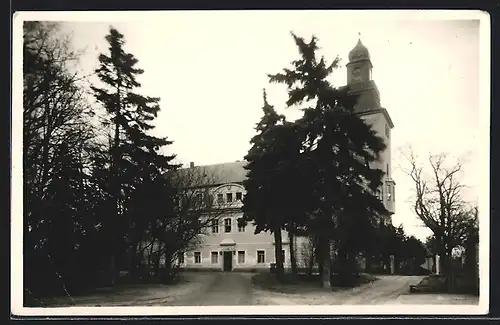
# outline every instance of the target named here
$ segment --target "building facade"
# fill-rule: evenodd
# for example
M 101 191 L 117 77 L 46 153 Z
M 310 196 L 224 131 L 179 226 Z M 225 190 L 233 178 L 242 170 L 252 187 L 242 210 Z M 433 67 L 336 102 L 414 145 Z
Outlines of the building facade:
M 180 255 L 179 262 L 180 267 L 187 269 L 197 269 L 227 271 L 249 271 L 263 269 L 269 269 L 271 264 L 275 262 L 274 236 L 266 231 L 255 235 L 255 226 L 250 223 L 244 226 L 239 225 L 238 219 L 243 217 L 242 206 L 242 200 L 246 192 L 242 183 L 245 178 L 246 172 L 244 168 L 246 162 L 239 161 L 230 163 L 196 167 L 191 165 L 190 169 L 198 169 L 197 175 L 201 172 L 207 175 L 213 180 L 208 188 L 204 189 L 206 197 L 210 197 L 214 202 L 214 206 L 220 209 L 220 213 L 212 214 L 204 233 L 199 237 L 200 241 L 196 248 Z M 283 245 L 282 253 L 284 257 L 285 267 L 289 267 L 290 262 L 287 233 L 282 231 Z
M 220 215 L 201 237 L 200 244 L 194 250 L 181 254 L 179 262 L 180 266 L 187 269 L 209 269 L 225 271 L 242 270 L 255 270 L 269 268 L 271 263 L 275 263 L 274 236 L 269 233 L 254 234 L 255 228 L 252 224 L 247 224 L 245 228 L 238 225 L 238 218 L 242 217 L 241 205 L 246 191 L 242 184 L 246 176 L 245 162 L 232 162 L 223 164 L 189 168 L 204 168 L 208 174 L 217 175 L 217 180 L 210 188 L 211 195 L 219 205 L 225 207 L 225 212 Z M 372 76 L 373 67 L 368 49 L 359 41 L 349 54 L 349 62 L 347 66 L 347 86 L 351 93 L 360 96 L 354 110 L 384 139 L 386 147 L 379 160 L 371 166 L 385 171 L 384 180 L 378 194 L 390 214 L 382 217 L 381 223 L 391 223 L 391 216 L 395 211 L 395 184 L 391 172 L 391 131 L 394 126 L 387 110 L 380 105 L 380 95 Z M 294 243 L 297 265 L 305 268 L 311 252 L 311 246 L 308 238 L 300 237 L 294 237 Z M 288 233 L 282 232 L 283 244 L 284 264 L 285 268 L 290 268 L 290 259 L 289 240 Z

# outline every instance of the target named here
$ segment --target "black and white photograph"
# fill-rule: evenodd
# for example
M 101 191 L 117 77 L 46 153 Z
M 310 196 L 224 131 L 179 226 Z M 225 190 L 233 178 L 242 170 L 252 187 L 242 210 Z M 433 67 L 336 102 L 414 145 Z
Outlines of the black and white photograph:
M 354 10 L 167 10 L 147 11 L 16 12 L 13 19 L 11 209 L 11 312 L 15 315 L 161 315 L 240 315 L 485 314 L 489 309 L 489 267 L 490 18 L 481 11 L 390 10 L 382 11 Z

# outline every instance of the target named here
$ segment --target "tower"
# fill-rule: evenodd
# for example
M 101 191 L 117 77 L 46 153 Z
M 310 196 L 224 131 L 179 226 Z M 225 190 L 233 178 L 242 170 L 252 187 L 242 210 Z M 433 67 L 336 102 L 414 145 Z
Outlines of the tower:
M 387 109 L 382 107 L 380 101 L 380 94 L 375 82 L 372 78 L 372 71 L 373 67 L 368 49 L 359 39 L 356 45 L 349 53 L 348 57 L 349 61 L 346 66 L 347 70 L 347 85 L 350 94 L 357 96 L 357 102 L 354 107 L 354 111 L 370 125 L 385 142 L 386 148 L 380 156 L 379 161 L 375 162 L 373 167 L 378 168 L 385 172 L 383 180 L 383 184 L 379 191 L 379 196 L 387 209 L 392 215 L 395 211 L 395 183 L 392 178 L 391 167 L 391 130 L 394 126 Z
M 359 96 L 358 102 L 354 110 L 359 113 L 369 110 L 380 108 L 380 95 L 377 87 L 375 83 L 372 79 L 372 71 L 373 67 L 368 49 L 362 44 L 361 40 L 358 40 L 357 44 L 349 53 L 349 62 L 347 65 L 347 84 L 350 88 L 350 92 Z

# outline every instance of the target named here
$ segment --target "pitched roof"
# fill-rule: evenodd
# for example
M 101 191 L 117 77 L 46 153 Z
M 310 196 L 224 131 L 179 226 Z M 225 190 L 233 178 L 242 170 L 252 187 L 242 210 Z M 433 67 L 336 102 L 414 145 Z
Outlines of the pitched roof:
M 237 162 L 232 162 L 208 165 L 197 166 L 193 167 L 182 168 L 177 171 L 181 175 L 191 173 L 198 174 L 198 171 L 209 178 L 208 184 L 203 184 L 206 185 L 213 186 L 231 183 L 240 183 L 247 178 L 246 177 L 247 170 L 244 169 L 244 166 L 248 163 L 245 161 L 235 161 Z

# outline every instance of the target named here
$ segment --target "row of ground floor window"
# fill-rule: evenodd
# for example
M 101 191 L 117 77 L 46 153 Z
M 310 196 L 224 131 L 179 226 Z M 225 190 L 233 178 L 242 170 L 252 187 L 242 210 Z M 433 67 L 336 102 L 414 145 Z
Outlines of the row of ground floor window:
M 269 268 L 272 263 L 275 263 L 275 257 L 274 246 L 270 247 L 253 249 L 239 249 L 235 247 L 205 247 L 201 249 L 189 252 L 179 254 L 179 266 L 187 269 L 192 268 L 215 269 L 229 271 L 235 269 Z M 282 252 L 285 268 L 289 263 L 289 258 L 287 250 L 283 248 Z
M 219 264 L 219 255 L 222 255 L 222 253 L 217 251 L 213 251 L 215 252 L 211 252 L 210 259 L 210 264 Z M 265 263 L 266 260 L 265 255 L 265 250 L 257 250 L 257 264 Z M 200 251 L 193 252 L 194 260 L 194 264 L 202 264 L 203 255 Z M 245 257 L 246 251 L 237 251 L 237 264 L 245 264 Z M 179 258 L 179 264 L 184 266 L 185 262 L 185 255 L 181 254 Z M 281 253 L 284 254 L 284 251 Z M 228 252 L 223 252 L 226 253 Z

